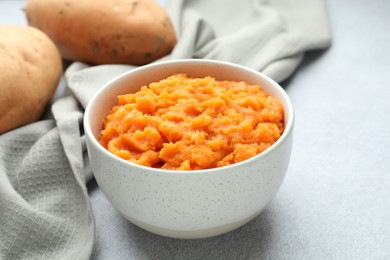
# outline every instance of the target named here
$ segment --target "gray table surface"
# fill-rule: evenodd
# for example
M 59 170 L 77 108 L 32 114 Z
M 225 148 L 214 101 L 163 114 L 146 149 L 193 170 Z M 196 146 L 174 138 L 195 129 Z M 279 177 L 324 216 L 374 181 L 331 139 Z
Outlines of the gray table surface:
M 390 259 L 390 130 L 390 13 L 390 0 L 326 0 L 333 37 L 332 47 L 325 52 L 309 52 L 295 74 L 283 84 L 294 104 L 296 112 L 296 120 L 293 153 L 285 181 L 271 204 L 255 219 L 243 227 L 224 235 L 212 238 L 197 240 L 176 240 L 151 234 L 131 224 L 119 215 L 107 200 L 95 182 L 91 181 L 88 187 L 96 221 L 96 240 L 92 259 Z M 0 24 L 26 24 L 22 10 L 25 0 L 0 0 Z

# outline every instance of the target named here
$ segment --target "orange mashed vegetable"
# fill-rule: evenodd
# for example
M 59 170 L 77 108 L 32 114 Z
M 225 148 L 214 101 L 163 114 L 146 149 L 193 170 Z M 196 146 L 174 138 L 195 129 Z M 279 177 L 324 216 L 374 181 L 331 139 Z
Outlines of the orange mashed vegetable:
M 112 110 L 103 122 L 103 127 L 101 132 L 100 143 L 112 153 L 124 159 L 141 165 L 165 169 L 184 170 L 196 170 L 220 167 L 237 163 L 257 155 L 271 146 L 282 135 L 284 128 L 284 111 L 280 102 L 263 91 L 260 86 L 248 84 L 244 82 L 224 81 L 219 81 L 211 77 L 199 78 L 191 78 L 184 74 L 175 74 L 163 80 L 144 86 L 136 93 L 118 96 L 118 104 Z

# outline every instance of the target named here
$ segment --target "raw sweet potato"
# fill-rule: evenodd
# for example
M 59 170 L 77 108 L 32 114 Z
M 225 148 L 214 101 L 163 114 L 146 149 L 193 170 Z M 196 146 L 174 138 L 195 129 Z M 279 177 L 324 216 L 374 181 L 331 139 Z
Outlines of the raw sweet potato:
M 123 64 L 142 65 L 153 61 L 171 52 L 176 42 L 176 35 L 170 19 L 164 9 L 154 0 L 101 0 L 97 1 L 91 0 L 28 0 L 25 11 L 29 25 L 37 27 L 46 33 L 55 43 L 64 59 L 81 61 L 91 64 Z
M 0 129 L 0 134 L 21 126 L 38 120 L 41 116 L 45 108 L 53 97 L 62 72 L 62 61 L 58 50 L 48 36 L 41 31 L 35 28 L 27 26 L 0 26 Z

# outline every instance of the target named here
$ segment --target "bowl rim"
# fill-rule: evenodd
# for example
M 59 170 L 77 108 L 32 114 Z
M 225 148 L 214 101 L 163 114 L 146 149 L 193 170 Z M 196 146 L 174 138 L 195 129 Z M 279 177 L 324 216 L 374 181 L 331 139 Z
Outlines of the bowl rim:
M 90 143 L 107 156 L 116 161 L 119 161 L 147 174 L 177 174 L 182 175 L 203 174 L 223 172 L 229 168 L 236 168 L 249 163 L 260 158 L 265 157 L 282 144 L 287 137 L 292 134 L 295 118 L 294 109 L 290 98 L 287 93 L 278 83 L 268 76 L 251 68 L 236 63 L 225 61 L 206 59 L 179 59 L 158 61 L 132 69 L 115 77 L 103 85 L 90 99 L 84 112 L 83 125 L 85 137 L 90 140 Z M 256 74 L 272 85 L 283 97 L 286 102 L 283 109 L 289 111 L 290 117 L 285 127 L 284 131 L 277 141 L 264 151 L 252 157 L 240 162 L 225 166 L 214 168 L 195 170 L 172 170 L 156 168 L 141 165 L 128 161 L 113 154 L 102 146 L 95 137 L 89 124 L 92 107 L 94 102 L 97 98 L 103 92 L 112 85 L 124 78 L 143 70 L 151 68 L 159 67 L 171 64 L 184 64 L 195 63 L 201 63 L 228 66 L 254 74 Z

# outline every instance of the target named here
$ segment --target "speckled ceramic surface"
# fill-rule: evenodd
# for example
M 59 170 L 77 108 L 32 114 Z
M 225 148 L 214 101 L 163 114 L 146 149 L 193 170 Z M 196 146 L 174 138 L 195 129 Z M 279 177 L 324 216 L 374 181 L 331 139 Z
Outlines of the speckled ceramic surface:
M 238 65 L 222 62 L 203 60 L 180 60 L 157 63 L 139 68 L 124 74 L 112 81 L 93 97 L 86 110 L 84 118 L 84 126 L 87 139 L 87 145 L 93 171 L 98 184 L 113 206 L 126 218 L 133 223 L 151 232 L 166 236 L 180 238 L 199 238 L 213 236 L 230 231 L 248 222 L 261 212 L 272 199 L 283 181 L 288 165 L 292 146 L 294 117 L 291 103 L 287 95 L 279 85 L 270 79 L 259 73 Z M 225 167 L 207 170 L 195 171 L 175 171 L 161 170 L 140 166 L 121 159 L 113 155 L 103 148 L 97 141 L 101 128 L 101 122 L 111 108 L 115 104 L 117 95 L 136 91 L 143 85 L 156 81 L 178 72 L 184 72 L 191 76 L 197 76 L 201 77 L 211 75 L 218 79 L 239 80 L 261 85 L 264 90 L 281 101 L 285 110 L 285 122 L 286 130 L 278 141 L 270 148 L 261 154 L 240 163 Z

